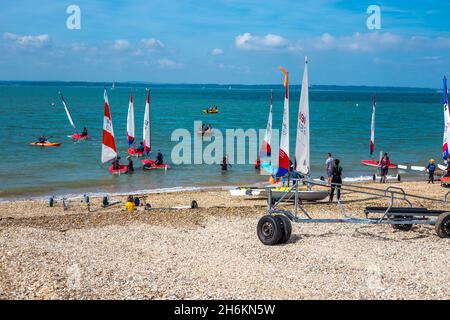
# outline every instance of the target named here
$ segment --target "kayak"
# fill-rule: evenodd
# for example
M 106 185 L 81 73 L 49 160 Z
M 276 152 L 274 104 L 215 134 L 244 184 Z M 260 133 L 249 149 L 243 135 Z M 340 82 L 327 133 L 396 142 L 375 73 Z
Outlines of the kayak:
M 112 174 L 116 174 L 127 173 L 128 169 L 128 166 L 126 165 L 119 165 L 119 169 L 114 170 L 113 167 L 113 165 L 112 164 L 109 168 L 109 172 Z
M 379 166 L 379 161 L 371 160 L 362 160 L 361 163 L 368 166 L 377 167 Z M 390 164 L 389 167 L 389 169 L 396 169 L 397 167 L 397 165 L 395 164 Z
M 165 169 L 163 170 L 172 168 L 167 164 L 163 164 L 157 165 L 155 161 L 153 160 L 142 160 L 141 163 L 145 166 L 150 166 L 148 167 L 144 167 L 145 170 L 150 170 L 163 169 Z
M 215 114 L 219 113 L 219 110 L 213 110 L 205 109 L 204 108 L 203 113 L 210 114 Z
M 84 136 L 80 135 L 82 134 L 77 133 L 75 134 L 74 134 L 70 136 L 72 139 L 79 140 L 87 140 L 89 136 L 88 135 Z
M 139 151 L 138 152 L 136 148 L 129 148 L 128 150 L 128 154 L 131 155 L 139 157 L 142 157 L 144 154 L 144 152 Z
M 34 143 L 30 143 L 30 145 L 42 147 L 57 147 L 61 145 L 63 143 L 55 142 L 32 142 Z

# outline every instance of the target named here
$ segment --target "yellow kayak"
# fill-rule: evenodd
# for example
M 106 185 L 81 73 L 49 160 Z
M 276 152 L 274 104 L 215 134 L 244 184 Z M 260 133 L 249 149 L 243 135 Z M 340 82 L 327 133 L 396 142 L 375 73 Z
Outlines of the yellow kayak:
M 46 147 L 57 147 L 61 145 L 63 143 L 55 142 L 34 142 L 29 144 L 33 146 Z
M 211 114 L 215 114 L 219 113 L 219 110 L 215 109 L 217 110 L 213 110 L 205 109 L 204 108 L 203 113 Z

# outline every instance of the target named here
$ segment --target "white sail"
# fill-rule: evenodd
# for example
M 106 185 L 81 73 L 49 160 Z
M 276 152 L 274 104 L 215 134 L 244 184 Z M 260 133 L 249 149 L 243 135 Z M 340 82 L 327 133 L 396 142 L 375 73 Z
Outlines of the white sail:
M 61 92 L 60 94 L 65 111 L 69 121 L 75 132 L 77 132 L 77 129 L 74 123 L 71 115 L 66 102 Z
M 143 134 L 144 152 L 147 156 L 151 149 L 151 132 L 150 111 L 150 91 L 148 91 L 148 92 L 145 109 L 144 119 L 143 130 Z
M 309 116 L 309 98 L 308 75 L 308 64 L 307 57 L 305 57 L 304 73 L 302 82 L 301 95 L 299 106 L 298 119 L 297 131 L 295 156 L 296 164 L 296 170 L 304 175 L 308 175 L 310 172 L 310 139 Z
M 117 157 L 116 144 L 115 140 L 113 127 L 112 120 L 107 92 L 105 89 L 104 94 L 104 117 L 103 122 L 102 145 L 102 150 L 101 159 L 102 163 L 106 163 L 116 158 Z
M 127 138 L 129 146 L 131 146 L 135 141 L 135 126 L 134 109 L 134 105 L 133 96 L 131 93 L 128 111 L 127 120 Z
M 448 96 L 447 79 L 445 76 L 443 81 L 444 83 L 444 133 L 443 138 L 442 155 L 445 162 L 447 162 L 447 158 L 449 155 L 450 132 L 450 112 L 448 102 Z

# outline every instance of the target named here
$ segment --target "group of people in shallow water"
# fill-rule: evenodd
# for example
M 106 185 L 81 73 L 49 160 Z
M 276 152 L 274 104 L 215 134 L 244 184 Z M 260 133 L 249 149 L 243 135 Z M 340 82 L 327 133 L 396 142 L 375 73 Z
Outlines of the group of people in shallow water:
M 145 169 L 149 169 L 153 167 L 153 165 L 163 165 L 164 163 L 164 157 L 160 150 L 158 150 L 156 158 L 154 164 L 150 163 L 148 163 L 144 164 L 143 168 Z M 134 166 L 133 157 L 131 156 L 127 156 L 127 158 L 126 158 L 128 162 L 127 167 L 127 172 L 125 173 L 129 173 L 134 172 Z M 112 161 L 113 170 L 120 170 L 122 166 L 120 162 L 121 158 L 120 156 L 119 156 Z M 143 143 L 140 144 L 143 146 Z

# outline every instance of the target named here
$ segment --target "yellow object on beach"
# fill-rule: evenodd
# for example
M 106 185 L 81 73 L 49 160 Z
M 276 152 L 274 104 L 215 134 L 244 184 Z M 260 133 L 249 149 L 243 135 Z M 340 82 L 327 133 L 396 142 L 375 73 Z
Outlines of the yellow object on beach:
M 125 207 L 128 211 L 128 212 L 132 213 L 131 212 L 135 211 L 136 207 L 135 203 L 133 202 L 126 202 Z
M 291 186 L 289 187 L 283 187 L 273 188 L 272 191 L 287 191 L 294 190 L 292 191 L 296 190 L 291 188 L 294 188 Z M 307 186 L 305 185 L 301 185 L 303 186 L 299 186 L 299 190 L 307 190 Z

